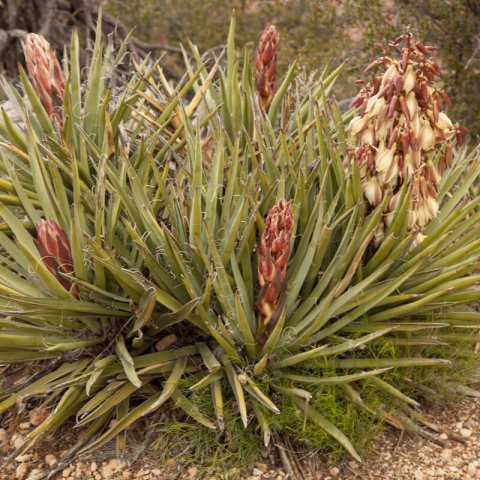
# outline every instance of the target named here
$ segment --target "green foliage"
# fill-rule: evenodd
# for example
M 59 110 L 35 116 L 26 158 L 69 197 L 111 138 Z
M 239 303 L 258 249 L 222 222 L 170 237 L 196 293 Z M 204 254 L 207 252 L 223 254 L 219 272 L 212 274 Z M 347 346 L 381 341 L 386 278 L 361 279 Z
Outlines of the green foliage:
M 293 66 L 275 95 L 268 114 L 259 106 L 248 56 L 241 63 L 235 49 L 233 21 L 226 51 L 226 65 L 205 66 L 195 46 L 185 58 L 186 74 L 175 87 L 167 82 L 159 65 L 143 62 L 123 86 L 111 92 L 108 75 L 121 59 L 97 40 L 85 85 L 80 83 L 77 35 L 72 36 L 62 128 L 54 127 L 23 75 L 30 102 L 26 102 L 9 83 L 2 86 L 24 122 L 16 126 L 6 114 L 0 120 L 0 190 L 0 245 L 0 364 L 43 360 L 35 379 L 0 391 L 0 414 L 15 406 L 17 399 L 42 396 L 54 409 L 13 455 L 18 455 L 73 416 L 84 431 L 70 454 L 92 451 L 116 437 L 118 452 L 124 448 L 125 432 L 141 418 L 148 419 L 167 403 L 201 426 L 183 420 L 160 427 L 164 434 L 181 442 L 202 431 L 203 459 L 252 457 L 260 444 L 286 434 L 319 448 L 343 448 L 357 459 L 373 417 L 401 428 L 413 428 L 406 407 L 417 404 L 402 391 L 414 372 L 451 367 L 452 351 L 438 347 L 453 342 L 467 351 L 478 338 L 480 315 L 468 305 L 479 299 L 480 228 L 478 200 L 467 195 L 480 173 L 475 151 L 460 150 L 442 179 L 439 196 L 440 213 L 425 229 L 426 240 L 414 247 L 407 229 L 410 192 L 407 184 L 384 239 L 376 249 L 371 242 L 390 198 L 370 212 L 364 199 L 357 165 L 348 161 L 349 137 L 345 126 L 355 112 L 342 115 L 329 96 L 341 69 L 323 74 L 305 96 L 297 93 Z M 292 200 L 295 223 L 283 305 L 265 343 L 258 341 L 257 243 L 265 225 L 265 216 L 280 199 Z M 42 216 L 54 221 L 68 234 L 80 299 L 74 298 L 46 266 L 36 246 L 35 226 Z M 215 448 L 220 439 L 226 447 Z

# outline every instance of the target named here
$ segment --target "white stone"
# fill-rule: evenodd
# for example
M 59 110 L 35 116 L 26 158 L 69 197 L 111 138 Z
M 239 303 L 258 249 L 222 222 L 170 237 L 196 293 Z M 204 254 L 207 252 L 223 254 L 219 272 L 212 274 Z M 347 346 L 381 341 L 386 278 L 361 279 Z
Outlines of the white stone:
M 196 477 L 198 473 L 198 469 L 196 467 L 192 466 L 193 467 L 188 468 L 187 472 L 188 474 L 191 478 L 196 478 Z
M 58 462 L 57 458 L 53 455 L 51 454 L 47 454 L 44 459 L 46 464 L 50 467 L 52 467 L 58 463 Z
M 445 461 L 449 461 L 451 458 L 452 454 L 452 450 L 447 448 L 448 449 L 444 449 L 440 455 L 441 459 Z
M 268 465 L 265 463 L 256 463 L 255 466 L 264 473 L 267 472 L 268 468 Z
M 30 411 L 29 416 L 29 420 L 31 424 L 35 426 L 39 426 L 49 415 L 49 410 L 46 408 L 39 407 L 34 409 Z
M 26 480 L 40 480 L 45 474 L 46 473 L 42 470 L 36 468 L 31 471 Z
M 29 461 L 32 459 L 32 455 L 30 454 L 24 454 L 16 457 L 15 460 L 18 463 L 24 463 Z
M 424 480 L 424 476 L 422 472 L 419 470 L 417 470 L 414 474 L 414 476 L 415 480 Z
M 18 434 L 14 434 L 11 439 L 10 444 L 16 449 L 18 449 L 23 446 L 23 445 L 25 441 L 23 435 Z
M 468 464 L 467 469 L 467 473 L 473 477 L 474 477 L 477 471 L 476 466 L 474 462 L 472 462 Z
M 27 463 L 21 463 L 16 469 L 15 474 L 15 478 L 18 480 L 24 480 L 28 472 L 28 470 L 29 468 Z

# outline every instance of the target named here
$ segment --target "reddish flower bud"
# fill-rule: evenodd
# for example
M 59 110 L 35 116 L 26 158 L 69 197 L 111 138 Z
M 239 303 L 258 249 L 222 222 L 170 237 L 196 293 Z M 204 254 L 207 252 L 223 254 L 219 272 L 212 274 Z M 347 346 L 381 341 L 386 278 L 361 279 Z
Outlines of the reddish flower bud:
M 264 108 L 268 108 L 273 98 L 275 86 L 275 79 L 277 59 L 276 53 L 278 48 L 279 40 L 279 35 L 275 27 L 270 24 L 263 32 L 256 51 L 255 65 L 256 73 L 256 86 L 258 94 L 261 100 L 261 104 Z
M 27 37 L 23 47 L 25 56 L 27 69 L 31 78 L 32 85 L 47 113 L 55 124 L 61 127 L 62 123 L 62 117 L 61 112 L 63 104 L 63 98 L 65 91 L 65 82 L 64 75 L 57 57 L 49 42 L 41 35 L 31 33 Z
M 272 329 L 281 309 L 284 290 L 284 284 L 290 251 L 290 246 L 294 225 L 294 220 L 292 210 L 292 203 L 282 199 L 272 207 L 267 216 L 264 230 L 262 234 L 258 258 L 258 281 L 261 289 L 257 298 L 257 307 L 261 317 L 257 335 L 260 343 L 264 343 L 267 337 L 266 332 Z
M 79 299 L 79 289 L 69 277 L 74 274 L 74 268 L 70 244 L 65 232 L 54 220 L 42 220 L 36 224 L 37 236 L 36 244 L 44 263 L 48 269 L 57 279 L 65 289 L 72 293 L 75 298 Z

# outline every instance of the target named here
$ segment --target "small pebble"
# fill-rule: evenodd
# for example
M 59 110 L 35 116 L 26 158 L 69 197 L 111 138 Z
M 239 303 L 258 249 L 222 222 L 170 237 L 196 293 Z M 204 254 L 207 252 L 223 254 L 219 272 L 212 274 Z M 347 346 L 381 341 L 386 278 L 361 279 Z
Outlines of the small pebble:
M 188 468 L 187 472 L 188 474 L 191 478 L 195 478 L 196 477 L 198 473 L 198 469 L 197 468 L 193 466 L 193 467 Z
M 16 468 L 15 473 L 15 479 L 19 480 L 23 480 L 25 479 L 29 469 L 29 467 L 27 463 L 22 463 Z
M 40 480 L 45 474 L 46 473 L 42 470 L 36 468 L 31 471 L 26 479 L 27 480 Z
M 34 409 L 29 412 L 29 422 L 34 426 L 39 426 L 49 415 L 49 411 L 48 409 L 39 407 Z
M 338 476 L 340 472 L 339 468 L 338 467 L 334 467 L 329 470 L 330 475 L 332 475 L 334 477 Z
M 14 434 L 11 439 L 10 442 L 11 445 L 16 449 L 18 449 L 23 446 L 25 440 L 24 439 L 23 435 L 18 434 Z
M 18 463 L 24 463 L 29 461 L 32 459 L 32 455 L 30 454 L 24 454 L 16 457 L 15 460 Z
M 44 459 L 46 464 L 50 467 L 52 467 L 58 463 L 58 462 L 57 458 L 53 455 L 51 454 L 47 454 Z

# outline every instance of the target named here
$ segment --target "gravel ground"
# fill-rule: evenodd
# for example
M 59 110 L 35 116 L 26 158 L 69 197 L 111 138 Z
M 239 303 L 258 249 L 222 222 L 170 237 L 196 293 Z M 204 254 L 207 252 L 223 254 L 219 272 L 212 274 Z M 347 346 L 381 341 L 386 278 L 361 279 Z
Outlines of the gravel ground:
M 323 457 L 315 462 L 321 466 L 312 466 L 302 475 L 305 480 L 370 480 L 374 479 L 391 480 L 457 480 L 480 479 L 480 399 L 464 398 L 452 407 L 431 409 L 424 413 L 425 417 L 446 432 L 436 437 L 436 442 L 419 435 L 402 435 L 398 432 L 388 430 L 376 439 L 372 451 L 363 464 L 350 461 L 340 465 L 330 464 Z M 162 464 L 154 452 L 145 451 L 127 456 L 125 460 L 115 460 L 113 447 L 96 452 L 93 456 L 81 459 L 63 468 L 52 477 L 56 480 L 117 480 L 121 479 L 150 480 L 191 480 L 195 479 L 210 480 L 282 480 L 293 479 L 283 469 L 264 463 L 258 463 L 248 469 L 248 475 L 241 475 L 234 470 L 227 473 L 205 472 L 200 467 L 183 465 L 173 457 Z M 0 480 L 40 480 L 56 468 L 72 437 L 65 430 L 52 437 L 32 451 L 20 457 L 9 465 L 0 466 Z M 12 435 L 0 427 L 0 453 L 5 457 L 14 446 L 21 444 L 23 438 L 38 420 L 42 412 L 30 412 L 29 420 L 19 424 L 16 432 Z

